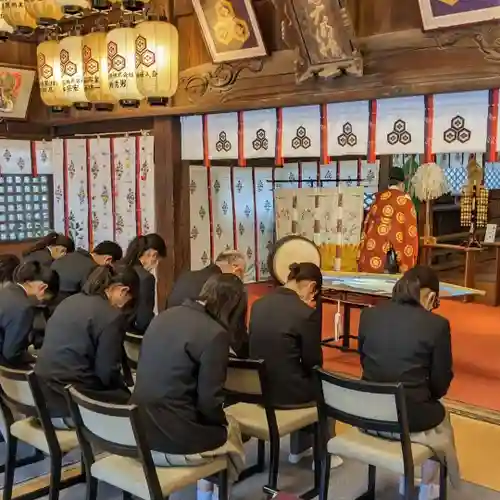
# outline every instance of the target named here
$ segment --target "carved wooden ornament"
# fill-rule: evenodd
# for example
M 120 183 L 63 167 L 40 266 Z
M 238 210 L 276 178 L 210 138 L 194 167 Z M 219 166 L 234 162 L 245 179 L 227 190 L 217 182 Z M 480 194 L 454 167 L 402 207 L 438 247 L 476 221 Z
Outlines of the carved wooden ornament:
M 362 58 L 355 44 L 353 28 L 348 11 L 342 4 L 342 0 L 273 0 L 276 9 L 281 22 L 281 31 L 282 39 L 289 48 L 295 49 L 297 54 L 296 65 L 297 80 L 301 82 L 316 75 L 322 77 L 334 77 L 344 74 L 362 76 L 363 71 Z

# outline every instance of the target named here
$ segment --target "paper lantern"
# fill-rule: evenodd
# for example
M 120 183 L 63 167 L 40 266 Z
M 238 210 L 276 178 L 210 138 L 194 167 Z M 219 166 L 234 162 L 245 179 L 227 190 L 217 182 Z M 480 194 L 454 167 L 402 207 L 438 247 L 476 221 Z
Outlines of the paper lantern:
M 85 91 L 84 84 L 84 75 L 82 50 L 83 46 L 82 42 L 83 36 L 69 36 L 59 41 L 59 52 L 62 80 L 63 92 L 64 98 L 74 104 L 77 109 L 90 109 L 91 105 L 88 101 Z
M 37 65 L 41 99 L 47 106 L 51 106 L 53 111 L 62 111 L 63 107 L 69 106 L 72 104 L 64 98 L 61 74 L 61 67 L 59 57 L 59 43 L 55 40 L 49 40 L 38 45 L 37 50 Z
M 64 16 L 61 7 L 53 0 L 25 0 L 25 4 L 26 10 L 32 17 L 36 19 L 37 23 L 41 25 L 51 25 L 56 24 Z
M 11 25 L 7 23 L 3 16 L 4 6 L 6 2 L 4 1 L 6 0 L 1 0 L 0 3 L 0 41 L 4 41 L 8 39 L 8 35 L 12 33 L 13 33 L 14 29 Z
M 136 38 L 135 43 L 137 75 L 137 86 L 142 95 L 148 98 L 149 104 L 165 104 L 168 98 L 173 96 L 177 89 L 178 81 L 179 38 L 177 28 L 168 22 L 158 21 L 144 21 L 136 26 Z
M 91 5 L 89 0 L 54 0 L 55 3 L 62 9 L 65 14 L 72 15 L 77 14 L 86 9 L 90 9 Z
M 110 91 L 114 98 L 119 101 L 120 105 L 124 107 L 138 107 L 140 102 L 144 98 L 137 88 L 136 75 L 135 42 L 136 34 L 135 28 L 129 27 L 122 27 L 110 31 L 107 35 L 107 44 L 108 66 L 109 85 Z
M 96 31 L 84 36 L 83 41 L 84 81 L 85 94 L 88 100 L 94 104 L 96 110 L 112 110 L 115 100 L 109 89 L 107 48 L 106 33 Z
M 113 4 L 114 3 L 117 3 L 122 4 L 124 10 L 133 11 L 139 11 L 143 9 L 144 9 L 145 5 L 149 3 L 150 0 L 111 0 Z
M 6 0 L 4 4 L 3 13 L 3 17 L 6 22 L 17 30 L 22 34 L 30 34 L 37 26 L 35 18 L 30 15 L 27 11 L 23 0 Z

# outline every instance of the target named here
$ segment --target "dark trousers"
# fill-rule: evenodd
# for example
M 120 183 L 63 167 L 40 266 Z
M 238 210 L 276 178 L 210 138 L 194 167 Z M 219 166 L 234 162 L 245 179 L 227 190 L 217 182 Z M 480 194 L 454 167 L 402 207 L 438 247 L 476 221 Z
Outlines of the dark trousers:
M 295 432 L 290 435 L 290 453 L 296 455 L 300 454 L 309 449 L 312 448 L 314 440 L 314 426 L 309 426 L 304 428 L 299 431 Z M 335 422 L 333 419 L 329 419 L 328 434 L 328 439 L 329 439 L 335 436 Z

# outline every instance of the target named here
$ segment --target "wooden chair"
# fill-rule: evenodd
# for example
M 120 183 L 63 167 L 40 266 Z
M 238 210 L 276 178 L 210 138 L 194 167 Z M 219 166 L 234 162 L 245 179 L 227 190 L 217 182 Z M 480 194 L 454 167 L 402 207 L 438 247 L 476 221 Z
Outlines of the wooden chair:
M 218 475 L 219 495 L 221 500 L 228 500 L 227 469 L 227 457 L 220 457 L 201 465 L 189 467 L 156 467 L 153 462 L 152 454 L 147 443 L 138 408 L 133 405 L 117 405 L 99 402 L 87 397 L 70 386 L 67 395 L 72 417 L 76 425 L 78 437 L 83 454 L 87 479 L 87 500 L 97 500 L 97 481 L 103 481 L 124 491 L 124 498 L 128 498 L 132 495 L 145 500 L 159 500 L 168 499 L 170 494 L 211 476 Z M 92 445 L 110 454 L 96 461 L 92 449 Z
M 12 494 L 18 441 L 24 442 L 50 457 L 50 487 L 38 490 L 31 498 L 43 496 L 49 493 L 49 500 L 57 500 L 61 489 L 71 486 L 83 480 L 85 475 L 74 476 L 61 481 L 62 463 L 63 456 L 78 447 L 78 440 L 75 430 L 55 430 L 45 404 L 42 392 L 33 371 L 17 370 L 0 366 L 0 379 L 2 406 L 6 429 L 7 457 L 5 467 L 4 500 L 11 500 Z M 15 419 L 11 408 L 25 417 L 20 419 Z
M 129 365 L 134 371 L 135 369 L 136 371 L 140 353 L 140 349 L 143 337 L 140 335 L 126 332 L 125 339 L 123 344 Z
M 314 425 L 314 460 L 315 464 L 314 481 L 314 487 L 300 497 L 308 500 L 318 495 L 319 488 L 321 459 L 319 441 L 318 416 L 316 407 L 285 410 L 275 409 L 271 400 L 264 360 L 230 359 L 225 385 L 226 399 L 229 405 L 225 410 L 227 414 L 235 418 L 243 435 L 258 439 L 258 460 L 257 465 L 245 471 L 241 476 L 246 477 L 256 471 L 262 471 L 264 467 L 265 443 L 270 442 L 270 462 L 267 489 L 276 490 L 278 481 L 280 450 L 280 439 L 304 428 Z
M 320 500 L 326 500 L 328 495 L 330 472 L 330 456 L 334 454 L 359 461 L 368 465 L 368 491 L 359 498 L 375 500 L 376 475 L 376 467 L 382 467 L 405 477 L 405 500 L 415 499 L 414 476 L 415 467 L 420 466 L 426 461 L 435 458 L 432 451 L 428 446 L 411 443 L 406 408 L 404 390 L 402 384 L 381 384 L 352 379 L 346 379 L 317 368 L 319 400 L 318 407 L 322 441 L 327 444 L 323 456 Z M 353 428 L 331 439 L 326 436 L 327 422 L 328 417 L 353 426 Z M 446 499 L 447 468 L 441 465 L 440 472 L 440 500 Z M 366 433 L 366 431 L 388 433 L 397 436 L 399 440 L 393 440 Z

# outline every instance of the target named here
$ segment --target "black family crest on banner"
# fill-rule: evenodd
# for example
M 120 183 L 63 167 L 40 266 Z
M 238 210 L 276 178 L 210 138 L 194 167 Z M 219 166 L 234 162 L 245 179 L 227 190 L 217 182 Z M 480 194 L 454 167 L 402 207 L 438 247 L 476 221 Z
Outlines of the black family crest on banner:
M 225 131 L 221 131 L 218 136 L 218 140 L 216 143 L 216 151 L 219 152 L 223 151 L 228 152 L 232 149 L 232 145 L 230 141 L 227 139 L 227 135 Z
M 338 135 L 337 140 L 338 144 L 342 147 L 348 146 L 353 147 L 357 144 L 357 136 L 353 132 L 353 128 L 351 122 L 346 122 L 342 127 L 342 133 Z
M 456 115 L 451 119 L 450 123 L 450 127 L 444 131 L 443 136 L 444 141 L 450 144 L 457 141 L 463 144 L 467 143 L 471 138 L 471 132 L 465 125 L 465 120 L 461 115 Z
M 291 144 L 292 148 L 296 150 L 299 149 L 309 149 L 311 146 L 311 140 L 307 133 L 307 129 L 303 126 L 299 126 L 296 131 L 296 136 L 292 139 Z
M 387 142 L 393 146 L 399 143 L 403 145 L 407 145 L 411 143 L 412 139 L 410 132 L 406 130 L 406 123 L 403 119 L 399 119 L 394 122 L 392 131 L 387 134 Z

